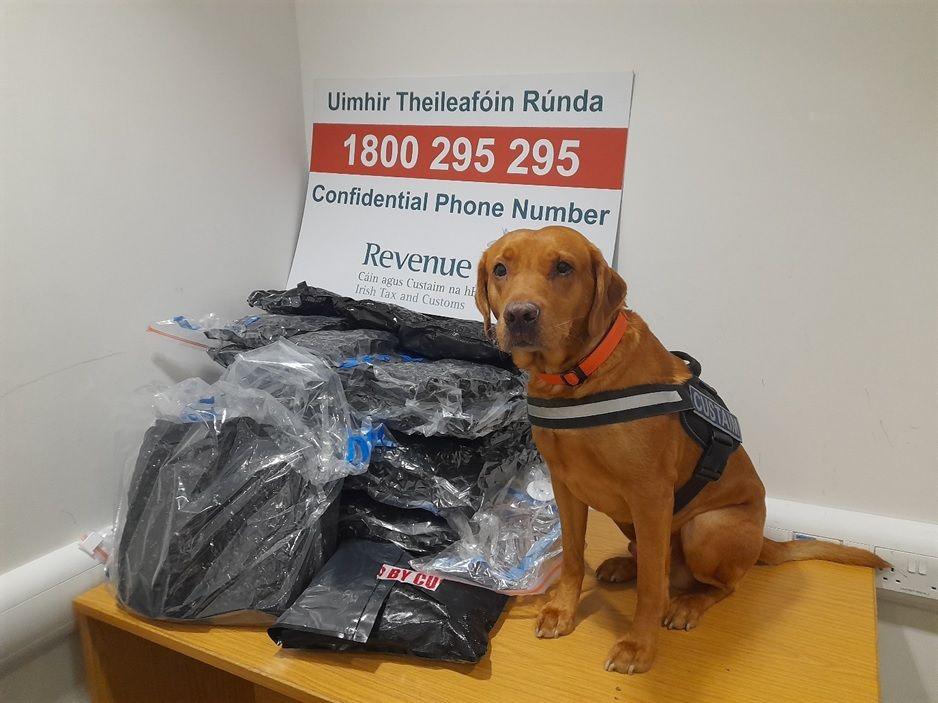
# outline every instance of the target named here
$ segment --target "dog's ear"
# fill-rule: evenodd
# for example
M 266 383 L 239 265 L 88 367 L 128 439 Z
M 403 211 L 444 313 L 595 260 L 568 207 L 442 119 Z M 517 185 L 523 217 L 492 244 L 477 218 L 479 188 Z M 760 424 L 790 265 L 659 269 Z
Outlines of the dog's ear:
M 605 334 L 611 322 L 611 318 L 623 306 L 627 291 L 626 283 L 618 273 L 610 266 L 606 262 L 598 248 L 591 246 L 591 253 L 595 286 L 593 300 L 588 319 L 588 330 L 591 337 L 597 337 Z
M 484 252 L 477 265 L 477 280 L 475 292 L 475 303 L 483 318 L 484 333 L 487 338 L 490 336 L 491 326 L 491 308 L 488 297 L 487 285 L 488 281 L 488 275 L 486 259 L 486 253 Z

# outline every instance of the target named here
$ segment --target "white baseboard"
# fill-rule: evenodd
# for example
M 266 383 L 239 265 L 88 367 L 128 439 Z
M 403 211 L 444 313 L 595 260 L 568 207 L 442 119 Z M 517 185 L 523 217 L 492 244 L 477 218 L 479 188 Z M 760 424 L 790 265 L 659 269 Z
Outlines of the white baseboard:
M 766 536 L 773 537 L 768 529 L 796 532 L 802 532 L 842 540 L 846 543 L 869 549 L 880 547 L 938 557 L 938 524 L 919 522 L 777 499 L 767 498 Z
M 879 570 L 876 577 L 878 595 L 910 606 L 938 610 L 938 525 L 775 499 L 766 499 L 767 513 L 765 536 L 782 541 L 798 538 L 814 538 L 834 541 L 875 552 L 895 567 Z
M 79 550 L 77 542 L 73 542 L 12 570 L 0 575 L 0 672 L 4 671 L 50 642 L 67 634 L 74 626 L 72 603 L 74 597 L 103 581 L 104 577 L 104 566 Z

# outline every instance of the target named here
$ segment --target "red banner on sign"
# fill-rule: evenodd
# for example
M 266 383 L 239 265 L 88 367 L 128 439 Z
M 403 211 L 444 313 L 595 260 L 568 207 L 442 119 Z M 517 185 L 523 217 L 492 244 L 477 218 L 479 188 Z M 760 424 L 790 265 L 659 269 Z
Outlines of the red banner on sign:
M 417 125 L 378 125 L 315 123 L 312 136 L 311 172 L 479 182 L 607 189 L 621 189 L 623 180 L 627 128 L 427 126 Z

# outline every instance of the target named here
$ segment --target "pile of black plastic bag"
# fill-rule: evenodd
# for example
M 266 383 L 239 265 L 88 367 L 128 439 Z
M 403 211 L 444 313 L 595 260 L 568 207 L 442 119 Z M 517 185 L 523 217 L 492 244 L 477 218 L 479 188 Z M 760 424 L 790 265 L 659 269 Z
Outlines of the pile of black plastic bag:
M 189 381 L 156 397 L 153 421 L 138 450 L 119 515 L 109 576 L 122 603 L 146 616 L 182 620 L 258 621 L 253 616 L 278 617 L 270 635 L 284 647 L 378 650 L 455 661 L 477 661 L 486 651 L 489 634 L 513 586 L 531 582 L 543 562 L 556 554 L 559 531 L 555 504 L 544 493 L 544 476 L 525 413 L 525 378 L 484 334 L 481 323 L 426 315 L 383 302 L 352 299 L 302 284 L 288 291 L 254 291 L 247 300 L 259 313 L 203 332 L 212 341 L 208 354 L 227 369 L 217 384 Z M 418 558 L 430 575 L 410 566 Z

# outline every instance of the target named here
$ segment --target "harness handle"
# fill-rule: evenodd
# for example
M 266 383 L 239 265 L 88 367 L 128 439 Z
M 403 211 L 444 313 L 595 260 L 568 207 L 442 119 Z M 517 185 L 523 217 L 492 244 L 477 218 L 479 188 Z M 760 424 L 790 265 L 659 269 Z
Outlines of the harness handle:
M 687 353 L 680 351 L 671 351 L 670 353 L 685 362 L 688 366 L 693 376 L 698 377 L 701 375 L 702 369 L 701 364 L 695 359 Z

